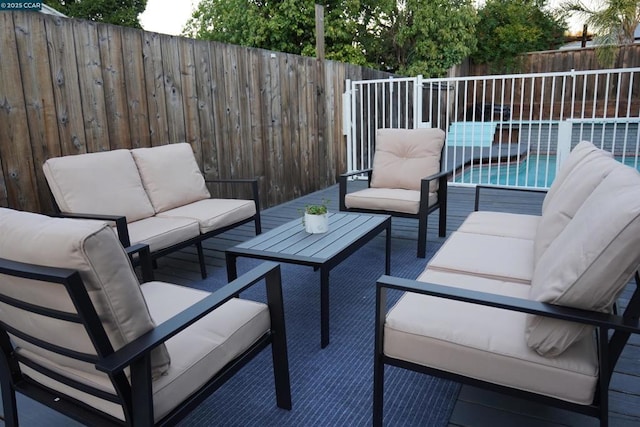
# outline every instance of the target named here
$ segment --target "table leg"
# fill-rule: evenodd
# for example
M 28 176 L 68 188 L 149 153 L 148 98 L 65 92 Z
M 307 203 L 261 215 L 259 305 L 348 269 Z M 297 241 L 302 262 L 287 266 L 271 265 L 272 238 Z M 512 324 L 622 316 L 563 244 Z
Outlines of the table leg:
M 329 268 L 325 266 L 320 268 L 321 274 L 321 318 L 321 348 L 325 348 L 329 343 Z
M 230 282 L 238 277 L 237 274 L 237 269 L 236 264 L 237 256 L 227 253 L 225 255 L 227 274 L 228 282 Z

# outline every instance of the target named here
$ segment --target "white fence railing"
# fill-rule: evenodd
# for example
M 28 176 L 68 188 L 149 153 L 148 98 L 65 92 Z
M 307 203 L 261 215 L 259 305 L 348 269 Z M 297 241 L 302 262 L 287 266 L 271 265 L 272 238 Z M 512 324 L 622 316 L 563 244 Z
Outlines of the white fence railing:
M 457 170 L 452 181 L 461 185 L 487 183 L 529 187 L 549 187 L 557 169 L 570 150 L 581 140 L 589 140 L 604 149 L 612 152 L 620 161 L 640 169 L 640 68 L 610 70 L 432 79 L 413 78 L 348 82 L 345 98 L 345 132 L 348 144 L 348 165 L 351 171 L 371 167 L 375 145 L 375 130 L 384 127 L 439 127 L 447 133 L 445 156 L 447 167 Z

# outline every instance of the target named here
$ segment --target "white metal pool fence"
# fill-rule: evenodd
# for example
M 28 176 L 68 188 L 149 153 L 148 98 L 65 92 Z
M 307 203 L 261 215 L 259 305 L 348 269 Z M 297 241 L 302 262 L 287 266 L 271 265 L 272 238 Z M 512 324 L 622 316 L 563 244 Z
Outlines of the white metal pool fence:
M 624 163 L 639 168 L 640 142 L 640 68 L 523 74 L 425 79 L 421 77 L 357 81 L 348 81 L 343 99 L 343 131 L 347 140 L 347 161 L 350 172 L 371 167 L 375 150 L 375 136 L 377 128 L 403 128 L 436 127 L 446 131 L 445 159 L 447 167 L 455 169 L 454 183 L 464 185 L 495 182 L 496 177 L 509 185 L 529 187 L 548 187 L 566 155 L 579 141 L 588 140 L 613 153 Z

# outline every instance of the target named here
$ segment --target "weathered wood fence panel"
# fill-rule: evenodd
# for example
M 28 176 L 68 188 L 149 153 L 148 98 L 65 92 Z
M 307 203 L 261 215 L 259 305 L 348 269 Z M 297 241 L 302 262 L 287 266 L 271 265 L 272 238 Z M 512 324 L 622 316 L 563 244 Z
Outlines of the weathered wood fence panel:
M 259 177 L 263 206 L 272 206 L 333 184 L 339 174 L 346 170 L 346 153 L 342 130 L 342 96 L 345 79 L 385 78 L 388 74 L 330 61 L 320 64 L 313 58 L 145 32 L 134 29 L 27 12 L 13 12 L 0 14 L 0 95 L 0 206 L 39 212 L 51 212 L 53 207 L 42 171 L 42 162 L 51 157 L 109 150 L 147 147 L 183 141 L 190 142 L 207 179 Z M 232 187 L 224 185 L 220 187 L 223 196 L 232 195 Z M 247 189 L 233 196 L 249 197 Z

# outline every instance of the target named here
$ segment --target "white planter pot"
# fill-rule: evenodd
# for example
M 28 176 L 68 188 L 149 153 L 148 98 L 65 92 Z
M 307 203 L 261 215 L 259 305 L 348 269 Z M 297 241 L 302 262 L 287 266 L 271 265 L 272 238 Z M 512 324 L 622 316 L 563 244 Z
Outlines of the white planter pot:
M 309 233 L 315 234 L 320 233 L 324 233 L 328 231 L 328 214 L 316 215 L 305 213 L 304 220 L 305 230 Z

